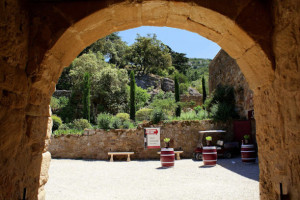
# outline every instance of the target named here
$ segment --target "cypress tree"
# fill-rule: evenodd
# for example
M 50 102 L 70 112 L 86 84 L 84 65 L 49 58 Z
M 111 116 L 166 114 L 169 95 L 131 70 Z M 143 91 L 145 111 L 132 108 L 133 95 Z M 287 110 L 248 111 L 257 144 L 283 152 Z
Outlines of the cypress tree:
M 178 102 L 180 101 L 179 84 L 177 75 L 176 74 L 175 77 L 175 101 Z M 181 113 L 181 108 L 179 104 L 176 109 L 176 116 L 179 117 L 180 117 Z
M 83 86 L 83 118 L 88 120 L 90 123 L 90 108 L 91 104 L 90 99 L 90 90 L 91 86 L 90 81 L 90 76 L 88 72 L 87 71 L 84 75 Z
M 131 71 L 130 78 L 130 119 L 134 121 L 135 121 L 136 104 L 135 102 L 136 92 L 136 86 L 134 73 L 135 72 Z
M 202 78 L 202 84 L 203 98 L 203 104 L 204 104 L 207 97 L 206 91 L 205 80 L 204 75 Z

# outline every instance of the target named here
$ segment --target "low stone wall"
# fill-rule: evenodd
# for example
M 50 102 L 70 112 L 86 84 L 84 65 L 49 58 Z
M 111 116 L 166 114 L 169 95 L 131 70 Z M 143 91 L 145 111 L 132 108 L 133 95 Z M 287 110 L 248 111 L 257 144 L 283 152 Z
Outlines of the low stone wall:
M 164 146 L 163 138 L 167 137 L 171 138 L 171 144 L 170 146 L 175 148 L 175 150 L 180 149 L 184 151 L 181 158 L 191 158 L 194 150 L 197 146 L 200 137 L 198 131 L 203 130 L 223 129 L 227 131 L 226 135 L 218 134 L 218 136 L 214 136 L 214 140 L 221 138 L 229 138 L 232 134 L 231 128 L 227 124 L 215 123 L 209 120 L 202 121 L 175 121 L 168 123 L 163 123 L 156 125 L 144 124 L 136 129 L 117 129 L 108 131 L 102 130 L 86 130 L 84 134 L 80 136 L 70 135 L 55 137 L 51 136 L 51 143 L 49 147 L 49 150 L 54 158 L 70 158 L 93 159 L 104 160 L 108 159 L 108 151 L 130 151 L 136 153 L 131 157 L 134 159 L 157 159 L 160 157 L 157 153 L 160 149 L 144 149 L 144 127 L 161 127 L 161 146 Z

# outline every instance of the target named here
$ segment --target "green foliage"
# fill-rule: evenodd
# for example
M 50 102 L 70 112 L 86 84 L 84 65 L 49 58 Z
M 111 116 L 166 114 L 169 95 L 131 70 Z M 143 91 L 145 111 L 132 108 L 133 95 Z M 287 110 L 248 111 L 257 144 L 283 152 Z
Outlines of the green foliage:
M 203 104 L 205 102 L 207 95 L 206 93 L 205 80 L 203 75 L 202 80 L 202 87 L 203 93 L 202 91 L 203 99 Z
M 147 90 L 144 89 L 140 87 L 136 86 L 136 94 L 135 98 L 136 106 L 136 110 L 138 110 L 143 107 L 147 104 L 151 96 L 147 91 Z
M 69 130 L 70 128 L 68 125 L 63 123 L 63 124 L 60 125 L 58 129 L 59 130 Z
M 147 120 L 148 121 L 150 120 L 151 114 L 153 110 L 154 109 L 145 108 L 143 108 L 139 110 L 136 112 L 136 119 L 139 121 Z
M 66 106 L 67 106 L 69 100 L 68 98 L 63 96 L 58 98 L 56 98 L 52 96 L 51 98 L 50 105 L 52 112 L 55 113 L 60 112 L 58 111 L 62 109 Z
M 92 128 L 92 127 L 88 120 L 86 119 L 75 119 L 72 124 L 72 128 L 79 130 L 82 130 Z
M 96 86 L 97 94 L 96 92 L 94 101 L 98 104 L 96 105 L 102 105 L 103 110 L 98 110 L 101 112 L 105 111 L 110 113 L 115 114 L 121 111 L 124 111 L 127 105 L 128 101 L 127 84 L 129 81 L 127 71 L 123 69 L 119 69 L 110 67 L 107 67 L 100 71 L 99 77 L 99 81 L 97 83 L 97 88 Z
M 156 109 L 161 110 L 163 112 L 168 114 L 169 115 L 173 115 L 175 110 L 177 107 L 177 105 L 174 99 L 169 98 L 167 99 L 156 99 L 148 106 L 151 108 L 155 110 Z
M 153 101 L 156 100 L 170 99 L 174 99 L 175 98 L 174 93 L 170 92 L 164 92 L 161 90 L 160 89 L 159 93 L 154 96 Z
M 83 118 L 87 119 L 90 123 L 90 108 L 91 104 L 90 99 L 90 87 L 91 89 L 90 82 L 90 77 L 89 73 L 86 72 L 84 75 L 83 86 Z
M 244 135 L 244 139 L 247 140 L 250 138 L 250 135 L 246 134 L 248 135 Z
M 115 116 L 121 119 L 122 121 L 123 122 L 127 120 L 129 120 L 130 117 L 128 113 L 119 113 Z
M 201 110 L 199 111 L 198 111 L 197 115 L 199 120 L 209 119 L 209 113 L 205 110 Z
M 139 35 L 137 35 L 135 43 L 131 46 L 130 46 L 127 54 L 126 57 L 129 62 L 135 69 L 140 74 L 156 73 L 159 69 L 166 69 L 171 66 L 172 62 L 171 55 L 170 57 L 169 50 L 166 45 L 165 45 L 159 40 L 157 38 L 155 34 L 151 36 L 149 33 L 146 38 Z
M 135 72 L 131 71 L 130 78 L 130 119 L 134 121 L 135 121 L 136 104 L 135 99 L 136 101 L 136 86 L 134 73 Z
M 212 108 L 211 106 L 211 111 L 210 116 L 213 120 L 218 121 L 226 121 L 232 118 L 232 115 L 233 109 L 231 105 L 227 105 L 229 104 L 222 102 L 224 103 L 219 103 L 213 104 Z
M 112 117 L 110 123 L 110 128 L 115 129 L 119 129 L 122 125 L 123 124 L 121 119 L 117 117 Z
M 65 135 L 81 135 L 83 134 L 83 130 L 71 129 L 61 130 L 63 129 L 59 129 L 54 132 L 52 134 L 56 136 Z
M 181 73 L 185 74 L 188 68 L 190 67 L 188 63 L 189 61 L 189 59 L 185 56 L 187 55 L 183 53 L 179 53 L 174 51 L 169 47 L 168 46 L 172 59 L 172 64 L 175 68 L 177 70 Z M 170 72 L 169 74 L 171 74 Z
M 179 88 L 179 93 L 182 94 L 188 94 L 188 89 L 190 85 L 191 84 L 185 83 L 180 83 Z
M 212 137 L 211 136 L 207 136 L 205 139 L 208 141 L 212 141 Z
M 184 83 L 188 83 L 189 80 L 188 79 L 184 74 L 180 73 L 176 73 L 176 75 L 169 77 L 172 78 L 175 82 L 175 76 L 177 76 L 179 84 Z
M 128 120 L 126 121 L 124 121 L 122 127 L 125 129 L 131 129 L 135 128 L 134 124 L 132 123 Z
M 156 124 L 160 122 L 161 121 L 166 119 L 166 117 L 163 111 L 161 110 L 156 109 L 155 111 L 154 109 L 151 115 L 151 122 L 154 124 Z
M 179 86 L 178 77 L 179 76 L 175 75 L 175 102 L 179 102 L 180 100 L 180 93 L 179 88 L 180 90 Z M 177 117 L 179 117 L 181 113 L 181 109 L 180 105 L 177 105 L 175 113 Z
M 61 118 L 56 115 L 52 115 L 51 117 L 53 121 L 52 132 L 58 129 L 59 127 L 62 123 L 62 122 Z
M 112 117 L 112 115 L 107 113 L 100 113 L 97 117 L 97 123 L 99 128 L 102 129 L 106 129 L 106 130 L 110 128 L 110 124 Z
M 202 106 L 199 105 L 193 108 L 193 110 L 197 113 L 198 113 L 202 110 Z

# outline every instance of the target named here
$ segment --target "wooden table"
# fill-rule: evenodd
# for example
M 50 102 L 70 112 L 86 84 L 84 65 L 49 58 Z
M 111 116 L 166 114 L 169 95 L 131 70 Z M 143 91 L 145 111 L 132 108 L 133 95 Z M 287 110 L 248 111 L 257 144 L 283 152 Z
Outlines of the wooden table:
M 133 155 L 135 153 L 133 152 L 108 152 L 108 155 L 111 155 L 110 162 L 113 162 L 114 161 L 113 158 L 114 155 L 127 155 L 128 156 L 127 159 L 128 163 L 130 160 L 130 155 Z

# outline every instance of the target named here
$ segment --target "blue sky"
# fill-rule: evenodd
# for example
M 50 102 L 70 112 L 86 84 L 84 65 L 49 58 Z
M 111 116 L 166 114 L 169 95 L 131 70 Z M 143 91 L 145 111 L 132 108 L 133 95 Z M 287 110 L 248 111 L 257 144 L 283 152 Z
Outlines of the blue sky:
M 141 36 L 145 36 L 150 33 L 151 34 L 155 33 L 157 35 L 157 39 L 161 40 L 165 44 L 171 47 L 175 51 L 181 53 L 185 53 L 187 57 L 192 58 L 208 58 L 213 59 L 220 49 L 220 47 L 215 43 L 195 33 L 179 29 L 166 27 L 141 26 L 143 27 L 140 27 L 119 32 L 119 36 L 121 37 L 123 41 L 127 42 L 128 45 L 132 45 L 135 41 L 136 36 L 138 32 Z

